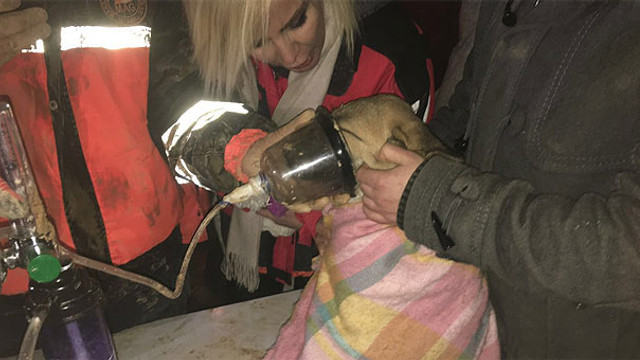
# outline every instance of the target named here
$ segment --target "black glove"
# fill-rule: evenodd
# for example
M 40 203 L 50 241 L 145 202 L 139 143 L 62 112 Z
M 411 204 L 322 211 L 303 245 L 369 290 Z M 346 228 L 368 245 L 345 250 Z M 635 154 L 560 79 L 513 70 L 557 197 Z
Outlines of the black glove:
M 198 185 L 214 191 L 229 192 L 241 184 L 224 168 L 224 154 L 225 148 L 233 136 L 237 134 L 244 129 L 260 129 L 270 133 L 277 128 L 275 123 L 258 113 L 249 111 L 246 115 L 232 112 L 226 112 L 218 118 L 195 130 L 190 129 L 186 131 L 176 139 L 168 141 L 168 151 L 169 165 L 179 174 Z M 191 126 L 192 129 L 199 126 Z M 172 131 L 173 127 L 167 131 Z

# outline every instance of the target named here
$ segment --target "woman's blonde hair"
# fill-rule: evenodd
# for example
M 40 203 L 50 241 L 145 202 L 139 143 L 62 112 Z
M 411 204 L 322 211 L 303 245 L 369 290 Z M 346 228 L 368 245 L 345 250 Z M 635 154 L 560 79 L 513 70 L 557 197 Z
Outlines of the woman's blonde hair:
M 258 42 L 265 39 L 267 32 L 269 20 L 269 11 L 272 0 L 183 0 L 184 5 L 189 23 L 194 50 L 194 57 L 206 85 L 207 90 L 213 95 L 222 99 L 228 99 L 239 89 L 240 85 L 238 80 L 242 71 L 248 71 L 252 68 L 250 64 L 250 53 Z M 353 54 L 354 40 L 357 29 L 357 23 L 353 0 L 310 0 L 321 1 L 325 19 L 331 17 L 340 28 L 350 54 Z

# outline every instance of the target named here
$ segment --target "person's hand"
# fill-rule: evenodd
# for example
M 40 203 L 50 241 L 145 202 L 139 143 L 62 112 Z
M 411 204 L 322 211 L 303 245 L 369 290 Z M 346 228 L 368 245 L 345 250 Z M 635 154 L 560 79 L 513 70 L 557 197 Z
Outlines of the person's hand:
M 33 44 L 39 39 L 43 39 L 49 36 L 51 32 L 51 28 L 46 22 L 48 17 L 46 11 L 41 8 L 30 8 L 23 10 L 16 10 L 21 4 L 21 0 L 0 0 L 0 67 L 6 63 L 23 49 L 28 47 Z
M 283 138 L 307 124 L 315 115 L 315 111 L 312 109 L 307 109 L 291 121 L 265 137 L 257 141 L 247 152 L 242 161 L 242 172 L 250 178 L 255 176 L 259 173 L 260 167 L 260 160 L 264 151 L 272 145 L 279 141 Z
M 369 219 L 379 223 L 397 225 L 397 213 L 400 200 L 408 180 L 416 169 L 424 160 L 420 155 L 393 145 L 387 144 L 382 147 L 380 152 L 377 156 L 380 160 L 397 164 L 397 166 L 389 170 L 376 170 L 369 168 L 365 165 L 357 172 L 356 177 L 363 192 L 363 206 L 365 214 Z

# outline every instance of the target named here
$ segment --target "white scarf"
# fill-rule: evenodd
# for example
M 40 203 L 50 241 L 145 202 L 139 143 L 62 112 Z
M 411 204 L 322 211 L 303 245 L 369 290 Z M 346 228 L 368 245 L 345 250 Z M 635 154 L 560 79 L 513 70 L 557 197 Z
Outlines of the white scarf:
M 325 16 L 325 39 L 318 64 L 312 69 L 303 73 L 289 72 L 288 85 L 274 112 L 272 119 L 277 125 L 281 126 L 287 123 L 308 108 L 315 108 L 322 104 L 326 95 L 340 49 L 343 35 L 339 34 L 333 20 Z M 236 281 L 247 288 L 251 292 L 257 290 L 259 283 L 258 260 L 260 244 L 260 235 L 263 230 L 269 231 L 275 236 L 287 236 L 292 234 L 295 230 L 277 224 L 253 212 L 246 212 L 236 209 L 232 215 L 225 255 L 221 268 L 227 279 Z M 258 95 L 256 75 L 254 71 L 244 71 L 241 82 L 243 102 L 256 110 L 258 102 Z

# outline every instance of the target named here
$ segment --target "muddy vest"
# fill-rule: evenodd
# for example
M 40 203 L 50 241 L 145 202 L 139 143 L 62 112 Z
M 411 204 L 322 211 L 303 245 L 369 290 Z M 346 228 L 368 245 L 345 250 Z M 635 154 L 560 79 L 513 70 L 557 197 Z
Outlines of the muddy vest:
M 49 1 L 38 5 L 46 8 L 53 33 L 43 44 L 21 54 L 0 68 L 0 93 L 10 96 L 38 187 L 48 212 L 55 225 L 61 242 L 92 258 L 117 265 L 127 263 L 163 241 L 179 226 L 185 202 L 190 202 L 175 181 L 163 157 L 150 137 L 147 125 L 147 106 L 150 42 L 153 31 L 148 20 L 150 10 L 147 0 L 101 0 L 85 2 Z M 193 210 L 195 218 L 201 211 Z

